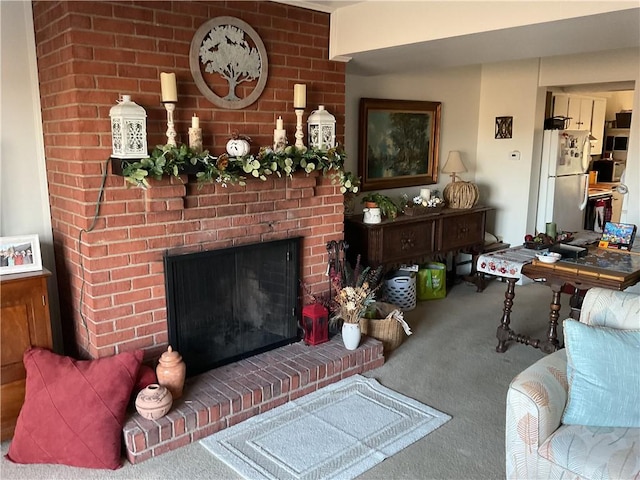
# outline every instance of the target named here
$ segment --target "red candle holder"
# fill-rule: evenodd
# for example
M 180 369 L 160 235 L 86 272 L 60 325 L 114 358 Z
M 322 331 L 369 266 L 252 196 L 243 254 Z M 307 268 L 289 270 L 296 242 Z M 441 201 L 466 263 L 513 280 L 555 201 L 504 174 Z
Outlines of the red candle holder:
M 328 309 L 319 304 L 315 303 L 303 307 L 302 312 L 302 325 L 304 333 L 304 342 L 309 345 L 317 345 L 328 341 Z

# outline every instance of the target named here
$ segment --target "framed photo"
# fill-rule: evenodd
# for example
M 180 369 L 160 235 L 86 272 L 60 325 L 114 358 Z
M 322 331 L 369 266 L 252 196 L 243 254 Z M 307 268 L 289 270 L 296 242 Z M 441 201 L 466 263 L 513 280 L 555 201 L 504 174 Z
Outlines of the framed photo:
M 361 98 L 359 118 L 359 150 L 358 173 L 362 180 L 361 190 L 366 191 L 423 185 L 437 183 L 438 168 L 441 106 L 441 102 L 395 100 Z
M 5 237 L 0 237 L 0 275 L 26 272 L 42 270 L 42 261 L 38 234 L 32 235 Z
M 495 128 L 495 139 L 511 139 L 512 137 L 513 117 L 509 116 L 502 117 L 496 117 Z

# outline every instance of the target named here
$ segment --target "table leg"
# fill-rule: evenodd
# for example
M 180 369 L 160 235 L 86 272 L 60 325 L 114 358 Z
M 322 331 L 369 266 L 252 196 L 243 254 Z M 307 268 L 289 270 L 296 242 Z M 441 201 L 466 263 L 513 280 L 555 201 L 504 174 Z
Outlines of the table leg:
M 503 353 L 507 350 L 506 341 L 510 339 L 511 330 L 510 327 L 510 315 L 513 304 L 513 300 L 515 296 L 515 284 L 518 279 L 511 278 L 507 278 L 507 289 L 505 293 L 505 298 L 502 318 L 500 326 L 498 327 L 496 335 L 499 341 L 495 351 Z
M 559 312 L 561 308 L 560 298 L 561 298 L 562 285 L 555 284 L 551 284 L 550 287 L 553 293 L 550 306 L 549 321 L 549 325 L 547 335 L 547 340 L 540 342 L 540 349 L 545 353 L 549 354 L 554 352 L 559 349 L 559 342 L 557 338 L 557 328 L 559 317 Z

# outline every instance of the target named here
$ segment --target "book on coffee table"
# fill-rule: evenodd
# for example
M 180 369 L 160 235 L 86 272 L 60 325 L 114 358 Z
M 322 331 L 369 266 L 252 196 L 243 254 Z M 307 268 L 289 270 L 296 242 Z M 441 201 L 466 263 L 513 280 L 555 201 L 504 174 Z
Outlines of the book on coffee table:
M 598 245 L 601 248 L 605 248 L 631 251 L 637 229 L 636 225 L 612 222 L 606 222 L 602 235 Z

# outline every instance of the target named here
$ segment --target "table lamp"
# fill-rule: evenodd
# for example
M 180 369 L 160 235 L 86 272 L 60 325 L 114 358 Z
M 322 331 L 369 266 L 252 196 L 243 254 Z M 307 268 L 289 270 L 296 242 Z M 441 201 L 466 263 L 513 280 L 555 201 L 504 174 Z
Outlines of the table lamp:
M 456 174 L 466 172 L 467 169 L 462 161 L 461 156 L 459 151 L 450 151 L 444 166 L 441 172 L 450 174 L 451 178 L 451 182 L 444 189 L 443 194 L 446 206 L 450 208 L 458 208 L 462 209 L 471 208 L 477 203 L 479 195 L 478 187 L 474 184 L 470 182 L 458 181 Z

